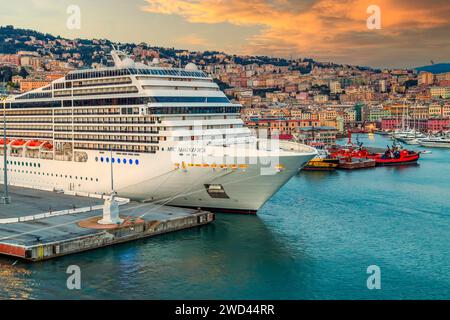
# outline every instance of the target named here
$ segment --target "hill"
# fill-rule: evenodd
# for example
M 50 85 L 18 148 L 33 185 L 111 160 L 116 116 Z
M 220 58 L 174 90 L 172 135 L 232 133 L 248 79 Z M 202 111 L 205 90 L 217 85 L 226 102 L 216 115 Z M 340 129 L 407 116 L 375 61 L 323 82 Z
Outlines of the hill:
M 432 72 L 430 73 L 436 74 L 450 72 L 450 63 L 438 63 L 440 64 L 436 64 L 427 66 L 418 67 L 414 69 L 418 71 L 418 72 L 423 71 Z

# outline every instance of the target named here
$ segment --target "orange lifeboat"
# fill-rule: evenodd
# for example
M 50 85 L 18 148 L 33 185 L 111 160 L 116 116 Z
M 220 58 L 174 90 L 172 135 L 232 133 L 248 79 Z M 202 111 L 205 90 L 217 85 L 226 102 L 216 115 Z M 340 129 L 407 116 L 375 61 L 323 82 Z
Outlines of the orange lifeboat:
M 15 140 L 11 142 L 11 147 L 14 148 L 22 148 L 26 143 L 26 141 L 22 140 Z
M 42 141 L 36 140 L 32 140 L 28 142 L 27 141 L 26 147 L 29 149 L 34 150 L 38 150 L 44 142 Z
M 0 139 L 0 148 L 4 148 L 4 139 Z M 6 139 L 6 145 L 9 145 L 11 141 L 8 139 Z
M 45 151 L 52 151 L 53 149 L 53 144 L 52 144 L 49 142 L 44 142 L 41 146 L 41 148 Z

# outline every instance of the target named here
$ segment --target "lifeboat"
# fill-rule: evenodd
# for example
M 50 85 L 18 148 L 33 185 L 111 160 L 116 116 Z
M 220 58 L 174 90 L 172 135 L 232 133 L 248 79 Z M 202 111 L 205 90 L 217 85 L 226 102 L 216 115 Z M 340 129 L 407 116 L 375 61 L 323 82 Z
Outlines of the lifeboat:
M 42 141 L 36 140 L 32 140 L 28 142 L 27 141 L 26 146 L 27 148 L 33 150 L 38 150 L 44 142 Z
M 22 140 L 15 140 L 11 142 L 11 147 L 16 149 L 24 147 L 24 146 L 26 143 L 26 141 Z
M 0 139 L 0 148 L 4 148 L 4 139 Z M 11 141 L 8 139 L 6 139 L 6 145 L 9 145 Z
M 49 142 L 45 142 L 41 145 L 41 149 L 44 151 L 52 151 L 53 149 L 53 144 L 52 144 Z

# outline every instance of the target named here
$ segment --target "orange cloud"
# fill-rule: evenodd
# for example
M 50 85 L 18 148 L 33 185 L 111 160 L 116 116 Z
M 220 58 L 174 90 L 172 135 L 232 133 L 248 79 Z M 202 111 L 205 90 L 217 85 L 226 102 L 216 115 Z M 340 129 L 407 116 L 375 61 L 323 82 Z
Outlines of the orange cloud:
M 184 46 L 195 47 L 208 47 L 209 43 L 207 39 L 201 37 L 194 33 L 181 37 L 174 41 Z
M 236 50 L 241 54 L 276 54 L 285 56 L 295 54 L 320 57 L 347 56 L 352 48 L 371 50 L 380 49 L 385 45 L 395 46 L 406 45 L 412 30 L 417 31 L 450 26 L 450 3 L 446 0 L 429 0 L 425 2 L 417 0 L 310 0 L 303 1 L 295 0 L 147 0 L 147 5 L 143 10 L 154 13 L 179 15 L 189 22 L 209 24 L 226 23 L 239 26 L 260 26 L 261 31 L 247 39 L 246 45 Z M 366 21 L 369 15 L 366 11 L 369 5 L 378 5 L 381 9 L 382 30 L 367 30 Z

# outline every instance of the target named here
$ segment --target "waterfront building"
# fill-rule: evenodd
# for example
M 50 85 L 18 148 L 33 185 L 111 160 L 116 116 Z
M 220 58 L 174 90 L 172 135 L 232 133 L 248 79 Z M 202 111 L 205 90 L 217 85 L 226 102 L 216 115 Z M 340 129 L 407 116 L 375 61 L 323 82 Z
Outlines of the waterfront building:
M 9 65 L 20 66 L 20 59 L 19 55 L 15 54 L 0 54 L 0 65 Z
M 330 93 L 334 94 L 341 93 L 342 91 L 341 85 L 339 81 L 331 81 L 330 84 Z
M 379 79 L 379 92 L 384 93 L 387 91 L 387 81 L 385 79 L 381 79 L 380 81 Z
M 320 94 L 314 96 L 314 102 L 319 103 L 323 103 L 328 101 L 329 99 L 328 95 Z
M 318 143 L 323 143 L 327 145 L 332 145 L 336 143 L 336 136 L 338 131 L 335 127 L 319 126 L 309 126 L 307 127 L 301 127 L 299 133 L 298 138 L 301 142 L 305 144 Z
M 381 129 L 390 131 L 404 127 L 414 128 L 417 130 L 424 132 L 438 132 L 448 130 L 450 123 L 450 118 L 441 118 L 419 119 L 411 119 L 404 120 L 397 118 L 392 117 L 390 118 L 383 118 L 381 121 Z
M 391 113 L 389 109 L 381 107 L 382 108 L 370 108 L 368 117 L 368 121 L 371 122 L 380 122 L 383 118 L 390 117 L 391 115 Z
M 445 72 L 447 73 L 443 73 L 437 74 L 435 76 L 436 82 L 438 85 L 439 86 L 450 86 L 449 81 L 450 83 L 450 72 Z
M 430 72 L 423 71 L 419 73 L 418 78 L 418 84 L 421 85 L 432 85 L 434 82 L 434 74 Z
M 440 99 L 438 98 L 446 99 L 450 98 L 450 87 L 441 87 L 435 86 L 437 87 L 431 87 L 430 90 L 431 97 L 435 99 Z

